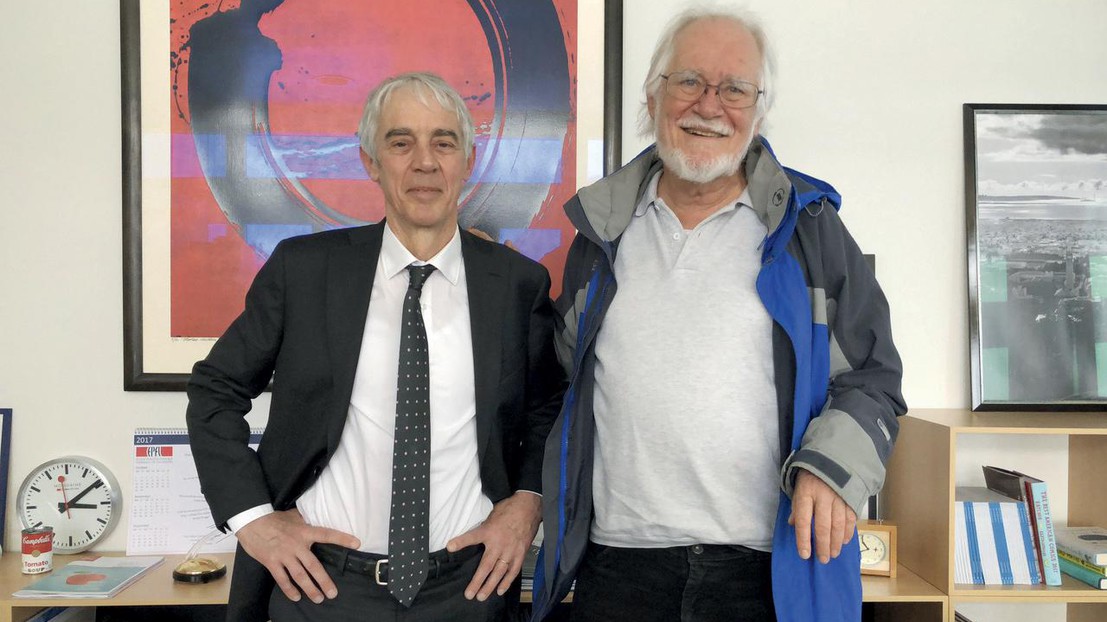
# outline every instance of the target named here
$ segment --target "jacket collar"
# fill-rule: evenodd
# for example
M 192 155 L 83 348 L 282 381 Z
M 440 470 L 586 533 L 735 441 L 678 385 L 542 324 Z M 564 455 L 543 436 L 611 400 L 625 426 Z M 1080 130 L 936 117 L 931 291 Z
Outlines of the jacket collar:
M 654 174 L 663 167 L 657 155 L 655 145 L 651 145 L 625 166 L 603 179 L 580 190 L 575 198 L 566 205 L 566 211 L 571 221 L 581 233 L 597 242 L 613 242 L 623 233 L 633 217 L 635 209 Z M 767 226 L 770 238 L 779 230 L 787 217 L 801 206 L 821 205 L 825 199 L 837 210 L 841 202 L 840 196 L 829 184 L 782 166 L 765 137 L 759 136 L 752 142 L 744 164 L 752 206 Z

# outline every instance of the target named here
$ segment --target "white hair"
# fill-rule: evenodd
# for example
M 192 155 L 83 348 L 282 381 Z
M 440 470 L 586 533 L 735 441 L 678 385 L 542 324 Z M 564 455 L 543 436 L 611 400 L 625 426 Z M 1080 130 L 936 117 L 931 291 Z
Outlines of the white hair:
M 660 36 L 652 56 L 650 66 L 643 87 L 644 97 L 638 118 L 639 135 L 645 136 L 654 134 L 656 127 L 654 119 L 650 114 L 648 102 L 650 98 L 657 99 L 662 87 L 661 74 L 666 70 L 674 55 L 676 38 L 684 29 L 695 23 L 703 20 L 718 19 L 729 20 L 745 28 L 753 37 L 761 55 L 762 63 L 759 88 L 763 91 L 756 103 L 758 122 L 766 116 L 775 98 L 773 83 L 776 62 L 764 29 L 757 16 L 748 10 L 718 5 L 697 5 L 683 11 L 674 17 Z
M 474 142 L 474 127 L 472 118 L 462 97 L 440 77 L 432 73 L 420 72 L 410 72 L 388 78 L 376 87 L 368 96 L 358 128 L 358 135 L 361 147 L 373 160 L 377 158 L 375 140 L 381 114 L 385 104 L 393 93 L 402 88 L 411 88 L 423 104 L 429 104 L 428 95 L 432 96 L 445 109 L 453 112 L 456 116 L 459 126 L 461 146 L 465 155 L 471 153 Z

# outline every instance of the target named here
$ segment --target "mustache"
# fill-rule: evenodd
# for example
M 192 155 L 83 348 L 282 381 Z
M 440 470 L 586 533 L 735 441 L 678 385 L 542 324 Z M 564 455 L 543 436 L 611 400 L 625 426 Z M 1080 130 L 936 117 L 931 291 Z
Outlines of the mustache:
M 733 134 L 733 128 L 728 124 L 720 120 L 711 120 L 705 119 L 694 113 L 688 113 L 690 114 L 678 120 L 677 125 L 683 129 L 689 129 L 712 132 L 725 136 L 729 136 Z

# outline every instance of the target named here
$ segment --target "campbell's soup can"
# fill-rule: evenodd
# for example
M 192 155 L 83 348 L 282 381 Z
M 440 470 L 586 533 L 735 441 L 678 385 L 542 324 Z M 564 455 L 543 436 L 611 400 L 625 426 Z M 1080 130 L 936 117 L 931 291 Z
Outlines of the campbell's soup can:
M 30 528 L 22 530 L 22 574 L 37 574 L 52 571 L 52 544 L 53 532 L 52 527 L 47 526 L 40 528 Z

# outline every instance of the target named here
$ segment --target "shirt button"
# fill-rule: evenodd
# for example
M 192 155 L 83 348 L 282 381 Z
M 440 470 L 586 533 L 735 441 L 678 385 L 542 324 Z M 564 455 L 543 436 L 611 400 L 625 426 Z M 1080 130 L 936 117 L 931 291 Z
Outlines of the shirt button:
M 699 544 L 692 546 L 692 552 L 697 555 L 702 554 L 704 550 L 703 546 Z
M 673 239 L 676 240 L 680 240 L 680 234 L 679 232 L 673 234 Z

